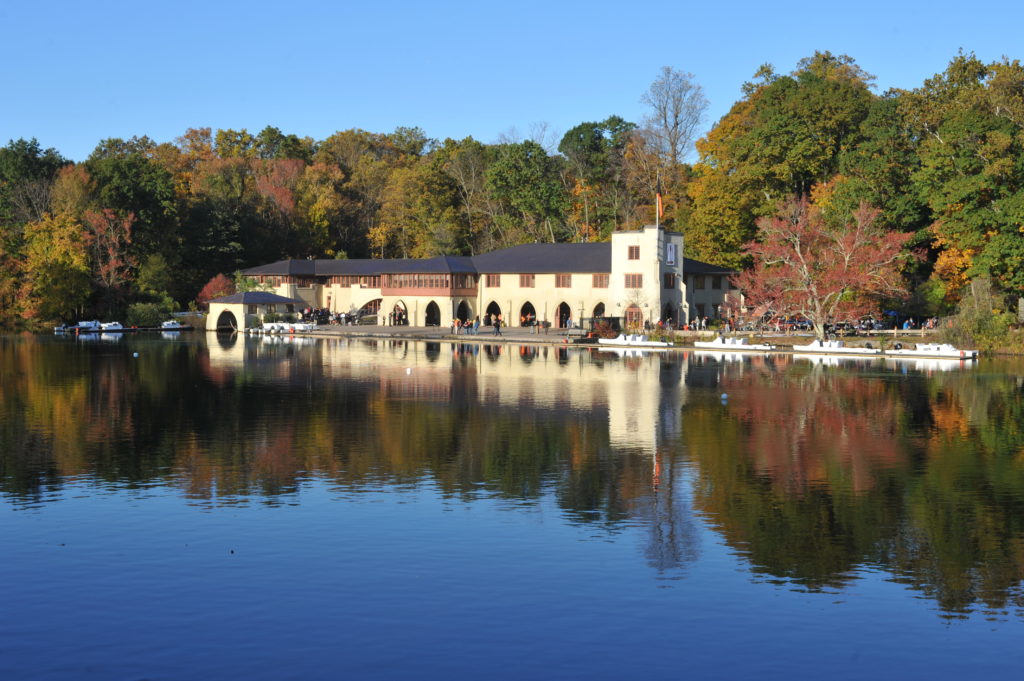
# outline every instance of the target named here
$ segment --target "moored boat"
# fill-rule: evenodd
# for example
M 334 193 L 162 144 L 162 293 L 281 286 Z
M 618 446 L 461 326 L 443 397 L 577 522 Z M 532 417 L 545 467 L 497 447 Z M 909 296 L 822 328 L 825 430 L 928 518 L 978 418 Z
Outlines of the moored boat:
M 705 350 L 717 352 L 764 352 L 776 350 L 776 346 L 769 344 L 754 344 L 748 343 L 746 338 L 740 337 L 729 337 L 719 336 L 710 341 L 695 341 L 694 346 L 699 350 Z
M 168 320 L 161 323 L 161 330 L 167 331 L 180 330 L 186 327 L 176 320 Z
M 600 345 L 606 345 L 616 347 L 637 347 L 648 348 L 669 347 L 671 343 L 660 341 L 650 341 L 646 335 L 632 334 L 620 334 L 615 338 L 602 338 L 597 340 Z
M 125 330 L 123 326 L 120 322 L 113 321 L 115 322 L 105 322 L 100 325 L 100 330 L 104 332 L 113 332 Z
M 807 345 L 794 345 L 792 349 L 794 353 L 821 354 L 861 355 L 876 356 L 883 354 L 880 348 L 864 347 L 856 347 L 846 346 L 843 340 L 820 340 L 816 339 Z
M 942 343 L 917 343 L 914 349 L 903 347 L 898 343 L 893 348 L 885 350 L 885 356 L 893 359 L 906 358 L 934 358 L 967 360 L 976 359 L 978 355 L 978 350 L 965 350 L 957 348 L 950 344 Z

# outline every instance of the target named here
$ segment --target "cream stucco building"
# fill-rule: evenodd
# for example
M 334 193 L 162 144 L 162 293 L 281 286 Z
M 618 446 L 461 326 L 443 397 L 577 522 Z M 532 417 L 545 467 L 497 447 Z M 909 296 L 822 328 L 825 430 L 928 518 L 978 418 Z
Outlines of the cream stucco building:
M 427 259 L 355 260 L 286 260 L 245 270 L 243 274 L 255 278 L 283 297 L 303 300 L 308 307 L 355 315 L 375 314 L 380 324 L 407 324 L 415 326 L 449 325 L 456 319 L 472 321 L 478 317 L 487 326 L 500 317 L 505 325 L 547 324 L 559 328 L 587 326 L 594 318 L 612 318 L 625 327 L 640 327 L 660 320 L 679 325 L 696 315 L 695 306 L 700 304 L 703 315 L 714 318 L 727 292 L 728 271 L 683 258 L 683 235 L 650 225 L 640 230 L 613 233 L 610 242 L 575 244 L 526 244 L 475 256 L 443 256 Z M 687 277 L 696 284 L 696 276 L 704 277 L 700 296 L 695 298 L 687 287 Z M 716 281 L 723 286 L 719 289 L 709 288 Z

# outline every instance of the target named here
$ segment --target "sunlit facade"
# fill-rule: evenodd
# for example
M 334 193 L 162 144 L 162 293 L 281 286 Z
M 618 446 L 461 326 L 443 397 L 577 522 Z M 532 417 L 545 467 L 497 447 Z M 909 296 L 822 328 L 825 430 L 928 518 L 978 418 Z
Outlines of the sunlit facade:
M 443 256 L 427 259 L 358 260 L 287 260 L 248 269 L 242 273 L 272 288 L 279 295 L 304 301 L 308 306 L 359 317 L 375 314 L 380 325 L 405 324 L 416 326 L 448 326 L 456 319 L 490 325 L 500 317 L 505 326 L 546 326 L 565 328 L 586 326 L 591 319 L 616 318 L 626 327 L 640 327 L 660 321 L 684 324 L 695 316 L 717 317 L 728 294 L 728 271 L 683 257 L 683 234 L 648 225 L 644 229 L 614 233 L 609 242 L 578 244 L 525 244 L 473 257 Z M 699 296 L 687 289 L 691 281 L 700 283 Z

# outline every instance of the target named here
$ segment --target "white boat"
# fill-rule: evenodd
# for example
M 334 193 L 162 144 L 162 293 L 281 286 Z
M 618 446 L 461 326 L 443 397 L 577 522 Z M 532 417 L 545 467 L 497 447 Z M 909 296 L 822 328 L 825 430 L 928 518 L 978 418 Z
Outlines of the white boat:
M 648 340 L 647 335 L 631 334 L 619 334 L 618 337 L 611 339 L 601 338 L 597 340 L 600 345 L 606 345 L 616 347 L 625 347 L 629 348 L 636 347 L 648 348 L 669 347 L 671 344 L 667 342 Z
M 123 325 L 119 322 L 105 322 L 100 325 L 101 330 L 105 332 L 115 331 L 119 331 L 124 329 Z
M 176 320 L 168 320 L 161 323 L 161 329 L 167 331 L 180 330 L 184 328 L 182 324 Z
M 719 336 L 710 341 L 695 341 L 694 346 L 698 349 L 719 352 L 763 352 L 775 350 L 776 346 L 769 344 L 751 344 L 747 342 L 747 338 L 741 337 L 727 337 Z
M 899 344 L 895 344 L 894 348 L 885 352 L 885 356 L 896 359 L 901 358 L 931 358 L 965 360 L 976 359 L 978 355 L 978 350 L 961 350 L 949 344 L 941 343 L 918 343 L 914 349 L 904 348 Z
M 794 345 L 792 349 L 794 353 L 834 354 L 877 356 L 883 354 L 880 348 L 861 347 L 847 347 L 842 340 L 814 340 L 810 345 Z
M 77 325 L 68 328 L 71 330 L 77 330 L 81 332 L 96 331 L 101 331 L 101 323 L 97 320 L 93 320 L 91 321 L 79 321 Z

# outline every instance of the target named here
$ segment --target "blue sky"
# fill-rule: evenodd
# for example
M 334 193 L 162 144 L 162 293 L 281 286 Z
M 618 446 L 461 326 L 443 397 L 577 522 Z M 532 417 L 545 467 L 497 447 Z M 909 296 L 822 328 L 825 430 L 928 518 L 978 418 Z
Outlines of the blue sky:
M 890 87 L 913 88 L 945 66 L 961 47 L 988 62 L 1004 55 L 1024 60 L 1024 3 L 999 0 L 983 3 L 861 0 L 855 3 L 765 2 L 512 2 L 275 2 L 162 2 L 8 0 L 0 5 L 0 64 L 0 142 L 31 136 L 75 160 L 84 160 L 101 139 L 145 134 L 158 141 L 171 141 L 189 127 L 261 129 L 267 125 L 316 140 L 352 127 L 387 133 L 398 126 L 419 126 L 434 138 L 471 136 L 491 143 L 514 128 L 524 138 L 540 123 L 559 136 L 581 121 L 602 120 L 613 113 L 638 122 L 646 111 L 639 98 L 664 65 L 693 73 L 711 102 L 705 131 L 740 97 L 740 86 L 765 61 L 788 73 L 799 59 L 820 50 L 848 54 L 876 78 L 879 93 Z

